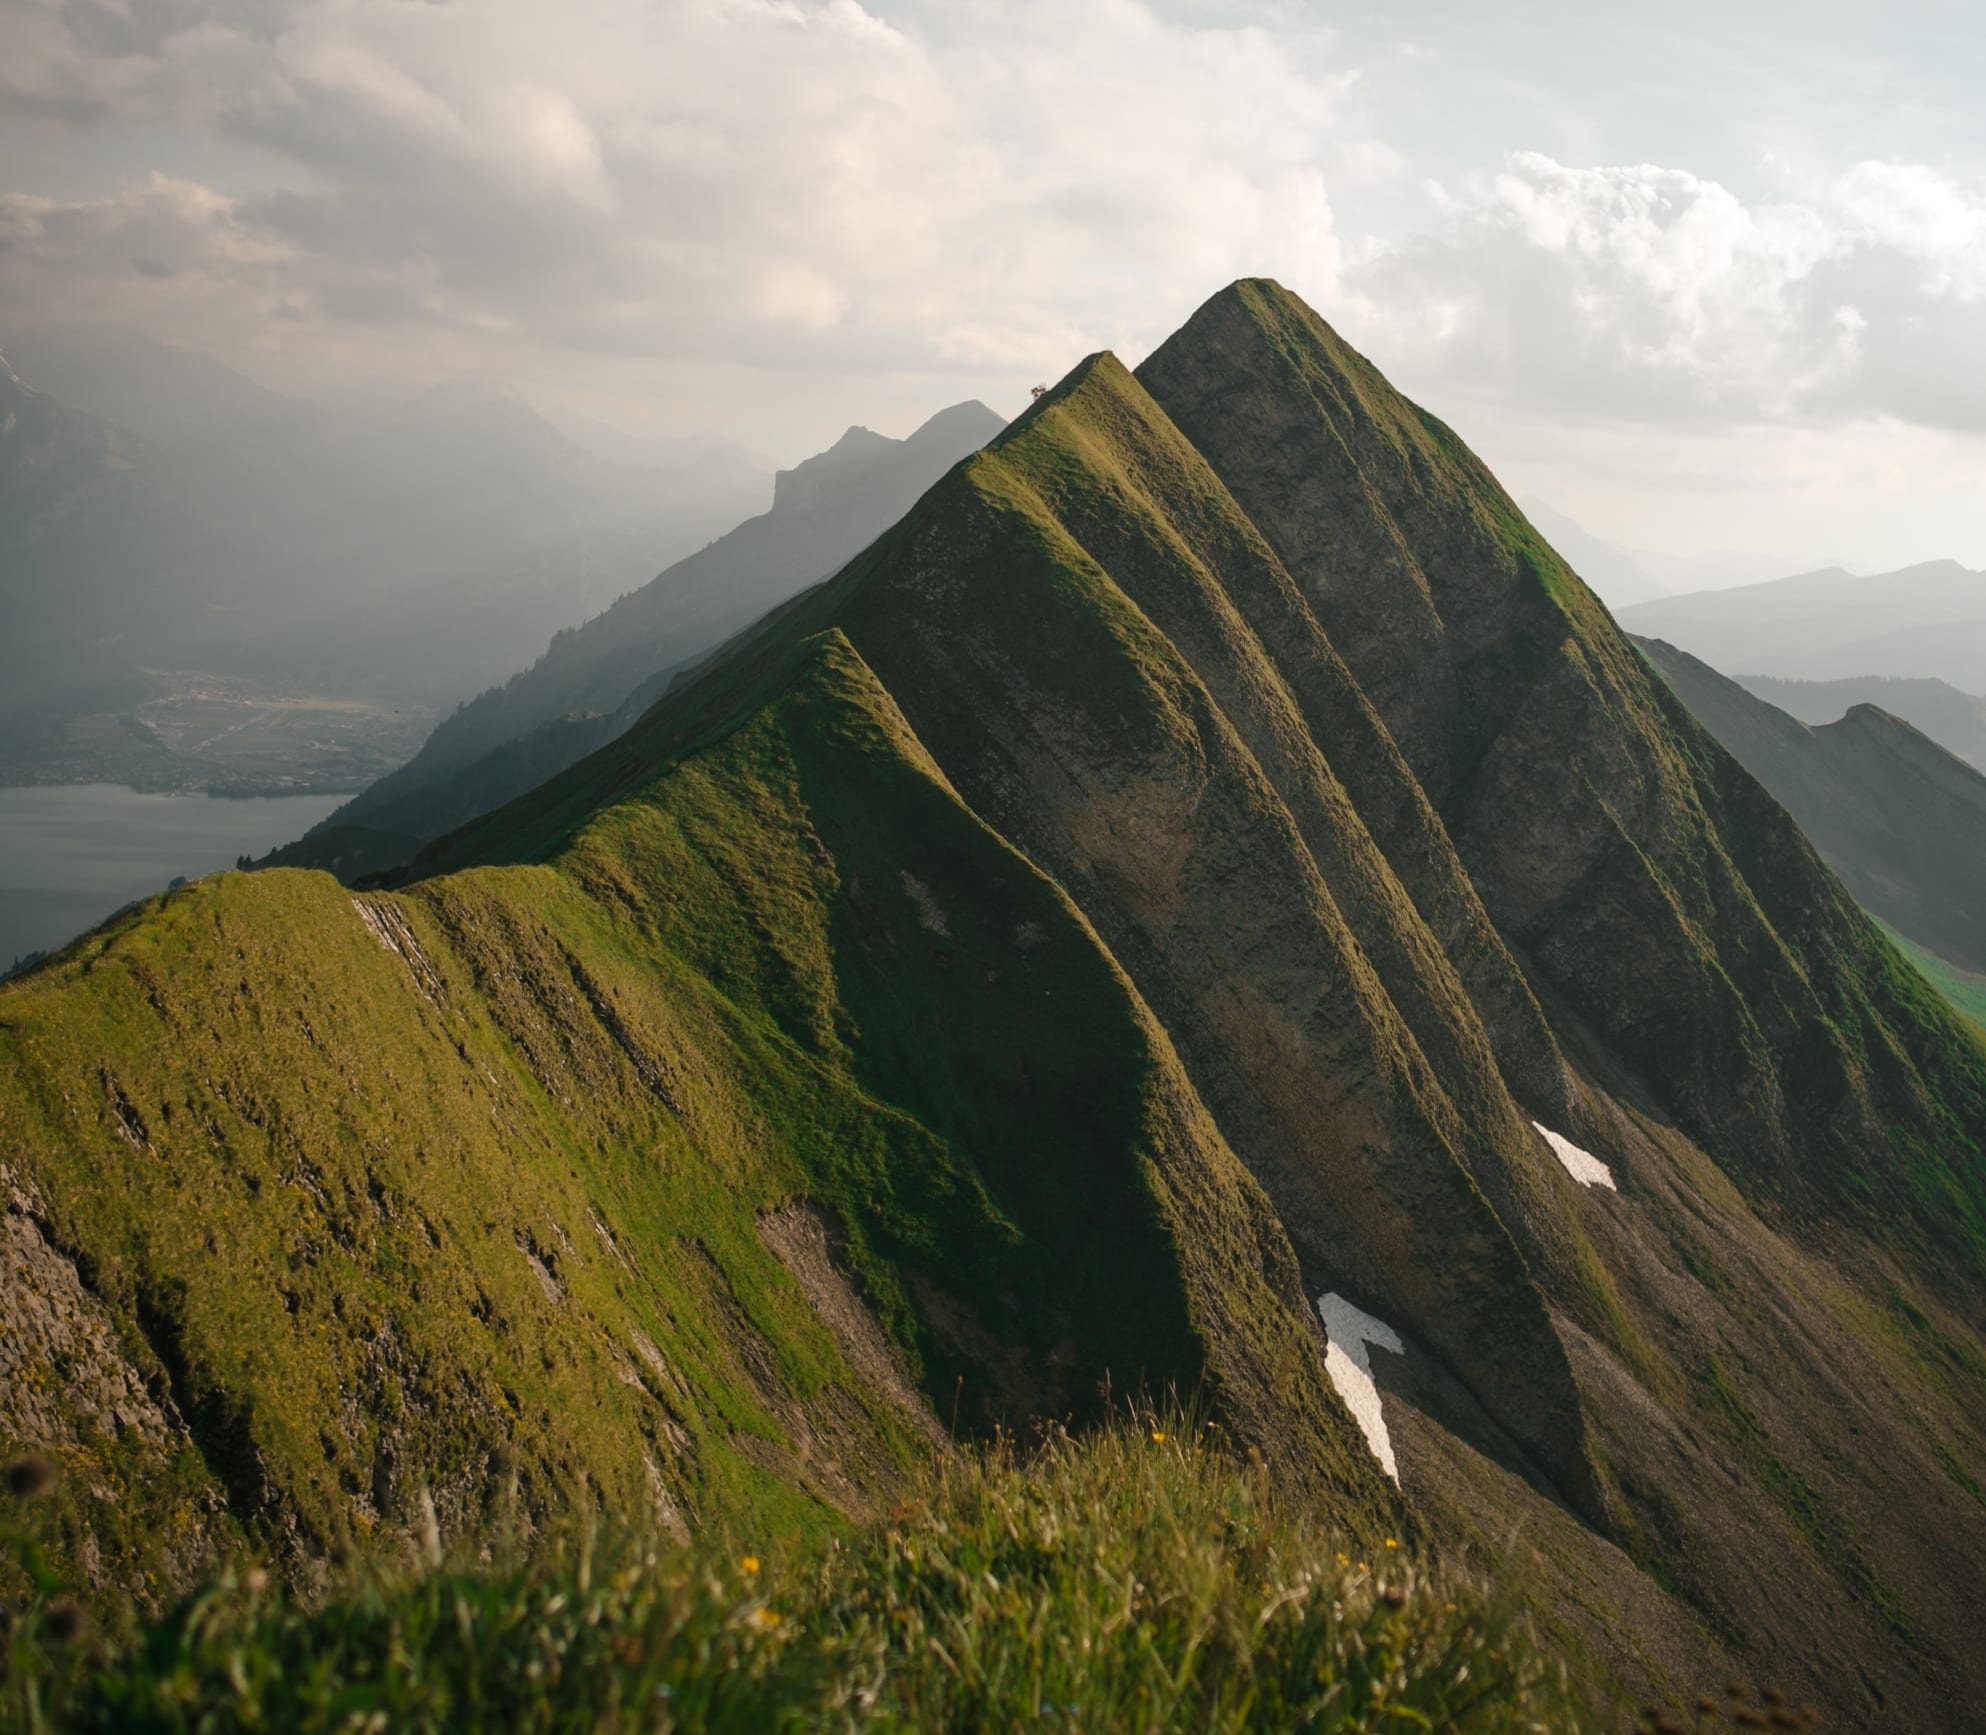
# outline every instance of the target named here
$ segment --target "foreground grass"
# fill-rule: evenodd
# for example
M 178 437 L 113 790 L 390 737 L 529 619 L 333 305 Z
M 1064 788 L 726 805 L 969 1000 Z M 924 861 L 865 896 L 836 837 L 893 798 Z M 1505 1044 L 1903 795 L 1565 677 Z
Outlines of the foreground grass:
M 1370 1562 L 1348 1558 L 1322 1529 L 1279 1510 L 1262 1476 L 1163 1424 L 1149 1423 L 956 1460 L 887 1521 L 838 1542 L 750 1552 L 750 1541 L 600 1544 L 581 1535 L 508 1566 L 403 1565 L 354 1577 L 314 1607 L 287 1598 L 256 1569 L 231 1569 L 160 1620 L 109 1641 L 50 1585 L 8 1622 L 3 1723 L 21 1731 L 483 1731 L 1112 1730 L 1574 1730 L 1583 1725 L 1559 1670 L 1478 1591 L 1432 1577 L 1391 1547 Z

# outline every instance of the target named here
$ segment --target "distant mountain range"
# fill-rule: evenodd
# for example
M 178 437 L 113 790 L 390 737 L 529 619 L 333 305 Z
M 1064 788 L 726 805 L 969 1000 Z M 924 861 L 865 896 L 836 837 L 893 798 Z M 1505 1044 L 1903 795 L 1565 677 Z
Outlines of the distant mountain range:
M 249 587 L 231 541 L 187 501 L 143 440 L 32 389 L 4 360 L 0 360 L 0 623 L 0 746 L 37 737 L 51 712 L 65 706 L 123 706 L 146 691 L 142 664 L 204 649 L 215 655 L 233 654 Z
M 1622 625 L 1635 634 L 1666 640 L 1726 673 L 1822 681 L 1891 677 L 1940 679 L 1963 692 L 1976 691 L 1986 677 L 1986 574 L 1943 559 L 1865 578 L 1836 567 L 1773 581 L 1640 603 L 1619 610 Z
M 110 333 L 87 340 L 30 339 L 0 380 L 0 540 L 8 683 L 0 771 L 31 775 L 35 742 L 61 744 L 65 717 L 128 706 L 151 689 L 145 670 L 190 668 L 284 684 L 293 689 L 431 706 L 457 702 L 513 669 L 548 638 L 764 504 L 771 478 L 733 449 L 651 444 L 642 463 L 616 462 L 565 434 L 512 394 L 450 386 L 362 419 L 344 419 L 263 389 L 208 360 Z M 40 385 L 58 379 L 74 401 Z
M 1828 681 L 1803 681 L 1740 673 L 1729 677 L 1755 696 L 1808 724 L 1833 724 L 1855 706 L 1871 705 L 1905 721 L 1981 771 L 1986 771 L 1986 699 L 1933 678 L 1874 676 Z M 1986 669 L 1974 677 L 1986 683 Z
M 736 631 L 843 563 L 890 526 L 945 472 L 1000 431 L 1003 419 L 976 401 L 944 410 L 901 441 L 855 426 L 829 450 L 776 477 L 772 508 L 681 560 L 577 629 L 560 632 L 533 665 L 446 718 L 414 759 L 361 794 L 305 839 L 274 857 L 277 865 L 326 867 L 348 878 L 402 865 L 425 843 L 528 790 L 624 732 L 664 691 L 677 673 Z
M 1900 717 L 1871 703 L 1857 703 L 1837 720 L 1814 726 L 1789 715 L 1697 659 L 1659 640 L 1635 641 L 1700 721 L 1788 811 L 1859 902 L 1901 934 L 1969 973 L 1986 973 L 1986 776 Z

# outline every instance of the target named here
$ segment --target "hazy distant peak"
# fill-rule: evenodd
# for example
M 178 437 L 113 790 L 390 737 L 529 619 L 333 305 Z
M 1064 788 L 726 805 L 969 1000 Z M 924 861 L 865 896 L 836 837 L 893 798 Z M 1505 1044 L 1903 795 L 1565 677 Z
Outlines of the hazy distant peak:
M 1947 557 L 1916 563 L 1883 576 L 1893 579 L 1906 579 L 1940 577 L 1981 577 L 1986 575 L 1967 567 L 1957 559 Z
M 774 480 L 774 508 L 801 506 L 813 500 L 829 480 L 868 465 L 905 444 L 860 425 L 851 425 L 832 446 L 789 469 L 777 471 Z
M 529 410 L 533 408 L 514 387 L 472 378 L 461 378 L 438 383 L 413 397 L 407 408 L 452 412 L 480 409 L 492 405 Z
M 841 437 L 824 453 L 816 457 L 825 457 L 859 455 L 882 450 L 900 442 L 858 423 L 847 428 Z M 806 460 L 799 468 L 804 468 L 806 463 L 816 460 Z
M 934 414 L 909 437 L 910 442 L 939 441 L 948 444 L 970 441 L 984 445 L 1006 426 L 1006 419 L 976 398 L 953 405 Z

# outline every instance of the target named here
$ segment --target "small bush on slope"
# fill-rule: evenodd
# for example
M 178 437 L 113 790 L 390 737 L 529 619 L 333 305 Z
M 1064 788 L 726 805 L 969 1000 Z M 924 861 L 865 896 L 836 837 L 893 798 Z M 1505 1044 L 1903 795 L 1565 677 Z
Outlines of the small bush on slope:
M 1390 1549 L 1372 1562 L 1349 1560 L 1321 1527 L 1273 1507 L 1264 1478 L 1205 1445 L 1188 1426 L 1146 1419 L 1079 1440 L 1060 1434 L 1026 1456 L 1002 1449 L 954 1460 L 886 1525 L 786 1554 L 733 1538 L 684 1548 L 631 1538 L 609 1547 L 578 1536 L 519 1566 L 376 1570 L 309 1609 L 283 1599 L 254 1571 L 233 1570 L 124 1643 L 92 1639 L 74 1610 L 49 1593 L 14 1616 L 7 1639 L 6 1722 L 33 1731 L 464 1731 L 1133 1730 L 1576 1729 L 1581 1723 L 1560 1670 L 1540 1657 L 1525 1627 Z

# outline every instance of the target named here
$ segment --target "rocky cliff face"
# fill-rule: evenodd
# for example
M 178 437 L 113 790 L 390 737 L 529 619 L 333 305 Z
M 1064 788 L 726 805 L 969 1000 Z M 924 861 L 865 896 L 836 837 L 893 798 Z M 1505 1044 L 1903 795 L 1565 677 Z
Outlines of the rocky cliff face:
M 352 900 L 319 875 L 265 874 L 196 885 L 0 998 L 5 1129 L 140 1366 L 149 1293 L 171 1296 L 187 1418 L 233 1418 L 207 1455 L 238 1523 L 293 1522 L 298 1560 L 363 1508 L 380 1524 L 423 1477 L 472 1523 L 500 1442 L 542 1506 L 573 1480 L 691 1521 L 745 1503 L 858 1507 L 928 1441 L 903 1415 L 904 1381 L 968 1427 L 1090 1412 L 1100 1389 L 1200 1385 L 1224 1427 L 1356 1534 L 1409 1522 L 1521 1589 L 1580 1667 L 1630 1688 L 1681 1691 L 1738 1668 L 1830 1704 L 1842 1723 L 1932 1726 L 1986 1683 L 1966 1611 L 1986 1595 L 1986 1352 L 1981 1345 L 1986 1053 L 1864 920 L 1779 808 L 1702 732 L 1462 445 L 1272 283 L 1220 294 L 1137 373 L 1094 356 L 831 581 L 771 616 L 609 748 L 425 853 L 401 889 Z M 246 1495 L 224 1481 L 231 1439 L 266 1469 Z M 341 1403 L 344 1432 L 314 1457 L 307 1418 Z

